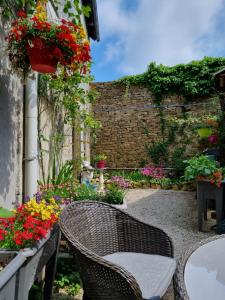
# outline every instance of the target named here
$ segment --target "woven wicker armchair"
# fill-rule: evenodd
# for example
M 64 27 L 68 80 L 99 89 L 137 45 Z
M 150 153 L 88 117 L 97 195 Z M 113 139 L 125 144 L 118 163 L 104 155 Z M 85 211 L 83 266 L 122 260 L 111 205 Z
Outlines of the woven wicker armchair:
M 91 201 L 83 201 L 81 202 L 75 202 L 67 206 L 62 212 L 60 218 L 60 227 L 73 252 L 74 256 L 79 267 L 84 289 L 84 300 L 125 300 L 160 299 L 166 291 L 175 271 L 175 262 L 173 258 L 173 247 L 170 239 L 165 232 L 157 228 L 144 223 L 132 217 L 126 213 L 110 205 L 103 203 Z M 149 280 L 144 287 L 144 289 L 151 285 L 151 281 L 157 280 L 156 285 L 155 294 L 146 297 L 137 279 L 133 274 L 132 267 L 136 265 L 137 269 L 143 262 L 144 258 L 144 267 L 139 270 L 139 276 Z M 164 285 L 161 290 L 159 281 L 161 273 L 155 276 L 154 268 L 159 268 L 158 258 L 163 260 L 160 271 L 165 272 L 161 277 L 163 277 Z M 153 265 L 146 271 L 149 258 L 153 260 Z M 127 253 L 131 268 L 123 265 L 127 260 Z M 158 295 L 156 289 L 160 290 Z M 165 277 L 169 277 L 166 282 Z

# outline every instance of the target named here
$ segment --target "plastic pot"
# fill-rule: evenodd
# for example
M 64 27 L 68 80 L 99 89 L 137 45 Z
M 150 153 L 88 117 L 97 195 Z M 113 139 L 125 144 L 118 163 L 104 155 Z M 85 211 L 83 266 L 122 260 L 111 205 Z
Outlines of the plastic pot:
M 106 166 L 106 162 L 103 160 L 101 160 L 96 163 L 96 167 L 99 169 L 104 169 Z
M 55 51 L 55 46 L 51 46 L 46 44 L 45 41 L 40 38 L 34 38 L 32 41 L 32 46 L 30 45 L 27 46 L 27 52 L 32 70 L 36 71 L 40 73 L 55 73 L 57 68 L 58 58 L 53 55 L 54 49 Z
M 205 138 L 209 137 L 212 133 L 212 129 L 207 127 L 201 127 L 203 128 L 198 128 L 197 131 L 199 135 L 201 138 Z

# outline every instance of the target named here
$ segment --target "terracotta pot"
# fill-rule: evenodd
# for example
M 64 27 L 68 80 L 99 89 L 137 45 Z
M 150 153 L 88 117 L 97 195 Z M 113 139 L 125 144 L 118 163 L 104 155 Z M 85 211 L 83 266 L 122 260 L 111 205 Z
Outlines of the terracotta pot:
M 27 53 L 29 57 L 30 64 L 32 69 L 40 73 L 55 73 L 57 68 L 58 59 L 57 57 L 53 55 L 54 49 L 55 51 L 55 46 L 51 46 L 47 45 L 46 44 L 44 40 L 40 38 L 34 38 L 32 41 L 32 47 L 31 45 L 27 45 Z
M 106 162 L 103 160 L 101 160 L 96 163 L 96 167 L 99 169 L 104 169 L 106 166 Z

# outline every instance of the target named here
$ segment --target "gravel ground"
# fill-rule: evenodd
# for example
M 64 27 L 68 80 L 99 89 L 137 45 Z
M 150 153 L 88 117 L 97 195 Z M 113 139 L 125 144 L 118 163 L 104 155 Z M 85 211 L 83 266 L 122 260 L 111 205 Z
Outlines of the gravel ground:
M 195 192 L 189 192 L 168 190 L 140 189 L 127 191 L 126 198 L 128 206 L 127 212 L 136 217 L 148 223 L 163 229 L 171 237 L 174 244 L 174 253 L 176 258 L 179 258 L 183 251 L 202 239 L 207 238 L 214 233 L 207 230 L 204 232 L 199 232 L 197 226 L 197 210 Z M 212 225 L 209 222 L 208 225 Z
M 197 211 L 195 193 L 193 192 L 176 191 L 170 190 L 140 189 L 134 189 L 127 192 L 126 199 L 128 206 L 127 212 L 145 222 L 156 226 L 163 229 L 172 239 L 174 246 L 174 253 L 177 260 L 183 252 L 197 242 L 214 234 L 207 229 L 213 224 L 210 221 L 205 228 L 206 232 L 199 232 L 197 228 Z M 75 297 L 66 297 L 64 293 L 55 295 L 54 299 L 61 300 L 67 299 L 80 300 L 82 299 L 82 293 L 81 293 Z M 174 300 L 172 285 L 163 299 L 166 300 Z

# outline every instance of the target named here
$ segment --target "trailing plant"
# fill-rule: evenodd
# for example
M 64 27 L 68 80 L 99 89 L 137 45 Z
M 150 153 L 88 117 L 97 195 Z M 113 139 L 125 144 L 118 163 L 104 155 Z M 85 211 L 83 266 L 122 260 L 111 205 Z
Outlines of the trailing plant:
M 7 49 L 13 70 L 26 75 L 30 68 L 30 55 L 34 48 L 44 48 L 49 60 L 53 61 L 64 67 L 65 70 L 70 73 L 75 71 L 81 74 L 86 73 L 88 64 L 91 58 L 90 53 L 90 47 L 84 30 L 82 26 L 74 24 L 63 19 L 60 24 L 51 23 L 37 16 L 29 17 L 22 11 L 18 13 L 19 19 L 13 22 L 12 26 L 7 37 L 8 44 Z
M 32 13 L 35 11 L 38 0 L 0 0 L 0 6 L 2 10 L 1 12 L 3 16 L 7 19 L 14 17 L 16 17 L 16 12 L 17 12 L 22 9 L 28 8 L 28 13 Z M 87 17 L 89 17 L 91 10 L 90 6 L 88 5 L 81 5 L 79 0 L 66 0 L 68 1 L 64 1 L 63 7 L 63 11 L 70 19 L 74 24 L 80 24 L 81 22 L 81 16 L 82 14 Z M 62 2 L 58 0 L 53 0 L 51 1 L 56 11 L 57 12 L 62 4 Z M 46 3 L 47 1 L 45 0 L 39 1 L 39 3 Z
M 215 93 L 213 74 L 220 69 L 225 66 L 225 58 L 220 58 L 206 57 L 199 61 L 193 61 L 187 64 L 179 64 L 172 67 L 168 67 L 163 65 L 158 65 L 154 62 L 150 63 L 146 72 L 142 74 L 133 76 L 127 76 L 117 81 L 119 83 L 129 84 L 129 86 L 134 85 L 141 85 L 147 87 L 152 92 L 155 97 L 155 103 L 160 104 L 163 98 L 170 95 L 179 95 L 185 98 L 185 102 L 196 101 L 200 98 L 209 96 Z

